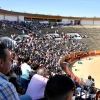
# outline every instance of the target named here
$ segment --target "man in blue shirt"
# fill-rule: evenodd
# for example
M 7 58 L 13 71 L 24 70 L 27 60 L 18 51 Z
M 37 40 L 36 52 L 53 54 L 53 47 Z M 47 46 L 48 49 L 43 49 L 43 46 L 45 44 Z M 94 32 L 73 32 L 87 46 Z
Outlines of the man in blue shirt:
M 9 51 L 4 43 L 0 43 L 0 100 L 32 100 L 30 96 L 26 95 L 22 95 L 19 97 L 18 98 L 18 93 L 17 93 L 15 88 L 13 84 L 9 82 L 8 78 L 5 76 L 10 70 L 11 62 L 11 58 L 10 51 Z
M 6 44 L 0 43 L 0 100 L 19 100 L 19 99 L 18 95 L 14 86 L 10 83 L 5 75 L 9 72 L 11 64 L 11 61 L 10 52 L 5 45 Z

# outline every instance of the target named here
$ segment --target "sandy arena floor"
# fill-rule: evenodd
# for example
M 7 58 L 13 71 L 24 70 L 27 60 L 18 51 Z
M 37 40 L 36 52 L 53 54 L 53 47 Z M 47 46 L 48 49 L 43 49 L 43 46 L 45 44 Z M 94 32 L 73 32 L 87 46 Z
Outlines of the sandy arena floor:
M 79 60 L 83 63 L 82 64 L 78 64 L 78 61 L 73 64 L 72 66 L 72 70 L 73 74 L 79 77 L 79 78 L 83 78 L 83 79 L 85 82 L 89 75 L 90 75 L 94 78 L 95 82 L 95 86 L 98 88 L 100 88 L 100 56 L 93 56 L 95 57 L 88 57 L 93 59 L 91 60 L 87 60 L 86 58 Z M 77 69 L 77 71 L 74 70 Z

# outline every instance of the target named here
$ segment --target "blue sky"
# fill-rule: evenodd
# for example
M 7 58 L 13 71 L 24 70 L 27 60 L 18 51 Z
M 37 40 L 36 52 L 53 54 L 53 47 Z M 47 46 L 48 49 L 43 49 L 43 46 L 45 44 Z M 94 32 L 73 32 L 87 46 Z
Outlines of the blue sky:
M 1 9 L 16 11 L 21 12 L 33 13 L 36 14 L 36 13 L 40 14 L 55 15 L 67 16 L 86 17 L 84 16 L 88 17 L 92 17 L 97 16 L 95 17 L 100 17 L 100 0 L 0 0 L 0 5 Z

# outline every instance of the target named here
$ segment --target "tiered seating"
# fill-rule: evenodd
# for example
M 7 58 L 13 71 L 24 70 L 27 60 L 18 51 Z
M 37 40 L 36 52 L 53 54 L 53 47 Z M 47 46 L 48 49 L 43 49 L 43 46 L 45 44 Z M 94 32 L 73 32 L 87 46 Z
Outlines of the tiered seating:
M 5 36 L 9 36 L 10 38 L 11 34 L 23 34 L 21 32 L 15 29 L 8 26 L 6 26 L 6 30 L 2 29 L 0 29 L 0 37 Z

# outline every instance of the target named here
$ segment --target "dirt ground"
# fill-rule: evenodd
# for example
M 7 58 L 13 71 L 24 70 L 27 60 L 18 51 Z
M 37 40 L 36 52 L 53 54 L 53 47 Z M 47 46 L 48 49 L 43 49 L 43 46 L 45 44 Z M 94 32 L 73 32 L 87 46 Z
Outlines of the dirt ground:
M 87 58 L 81 59 L 80 62 L 82 62 L 82 64 L 78 64 L 79 61 L 78 61 L 73 64 L 71 68 L 72 68 L 72 73 L 80 78 L 84 78 L 83 79 L 85 82 L 89 75 L 93 76 L 91 77 L 94 78 L 95 82 L 95 86 L 98 88 L 100 88 L 100 56 L 95 56 L 93 57 L 87 57 L 92 59 L 91 60 L 87 60 Z

